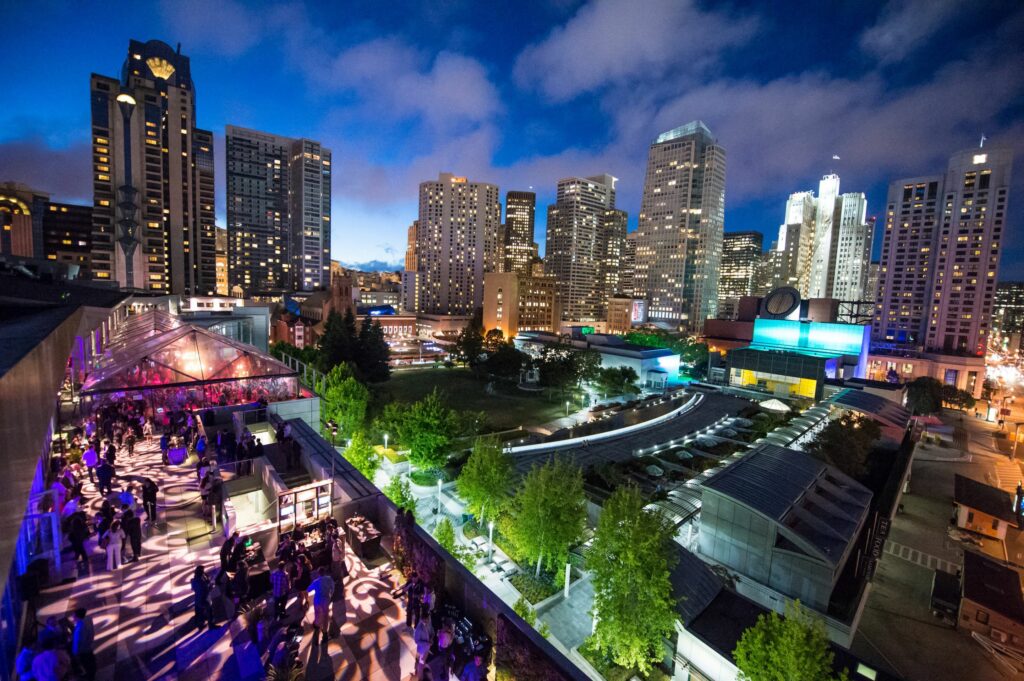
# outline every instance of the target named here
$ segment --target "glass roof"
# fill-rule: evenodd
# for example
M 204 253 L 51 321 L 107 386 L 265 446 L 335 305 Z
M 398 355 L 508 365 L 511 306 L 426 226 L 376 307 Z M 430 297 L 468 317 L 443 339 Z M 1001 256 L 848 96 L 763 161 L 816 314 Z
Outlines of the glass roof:
M 103 356 L 99 363 L 100 368 L 117 362 L 119 357 L 123 357 L 126 351 L 130 353 L 139 343 L 181 326 L 183 322 L 163 309 L 154 309 L 143 313 L 129 317 L 108 344 Z
M 298 374 L 282 363 L 250 346 L 199 327 L 180 324 L 176 327 L 148 337 L 140 336 L 140 340 L 112 353 L 86 381 L 82 389 L 83 393 L 99 393 L 131 389 L 165 387 L 185 384 L 294 376 Z

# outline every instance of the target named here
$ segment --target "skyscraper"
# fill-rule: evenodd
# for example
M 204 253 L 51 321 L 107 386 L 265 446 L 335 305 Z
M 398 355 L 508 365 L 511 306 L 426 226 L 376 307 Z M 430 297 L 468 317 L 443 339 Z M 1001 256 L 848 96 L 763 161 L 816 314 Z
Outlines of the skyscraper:
M 700 121 L 693 122 L 659 135 L 650 147 L 639 219 L 634 294 L 649 300 L 649 318 L 700 332 L 705 319 L 716 316 L 718 299 L 717 290 L 724 225 L 724 196 L 726 161 L 724 149 L 716 143 L 710 130 Z
M 506 195 L 505 216 L 505 227 L 503 243 L 503 256 L 502 271 L 528 274 L 533 253 L 536 203 L 536 193 L 523 191 L 508 191 Z
M 436 181 L 422 182 L 419 188 L 419 217 L 416 229 L 416 254 L 418 275 L 402 277 L 406 291 L 416 289 L 417 311 L 432 314 L 469 315 L 482 306 L 484 273 L 497 271 L 498 240 L 501 212 L 498 187 L 492 184 L 474 182 L 448 173 L 441 173 Z
M 805 298 L 809 293 L 815 229 L 815 201 L 813 191 L 804 191 L 791 194 L 787 202 L 784 222 L 779 229 L 779 236 L 776 249 L 780 254 L 776 259 L 775 266 L 777 270 L 776 276 L 795 286 Z
M 216 247 L 216 294 L 224 296 L 230 295 L 230 287 L 228 275 L 228 237 L 227 230 L 219 227 L 216 231 L 215 241 Z
M 176 293 L 209 294 L 215 291 L 214 158 L 212 133 L 195 127 L 195 91 L 188 58 L 161 41 L 140 42 L 131 40 L 120 80 L 95 74 L 91 76 L 92 159 L 94 199 L 91 269 L 95 278 L 117 282 L 123 287 Z
M 1011 174 L 1012 156 L 1011 150 L 978 148 L 958 152 L 951 157 L 945 174 L 892 181 L 889 188 L 879 276 L 879 295 L 872 333 L 878 343 L 923 348 L 928 351 L 984 355 L 991 329 L 991 319 Z
M 606 271 L 606 250 L 602 242 L 608 233 L 617 233 L 621 217 L 615 210 L 615 178 L 607 174 L 584 178 L 580 177 L 562 178 L 557 185 L 556 203 L 548 207 L 545 264 L 545 271 L 562 283 L 563 319 L 574 321 L 595 321 L 601 319 L 604 304 L 611 292 L 605 290 L 602 276 Z
M 635 287 L 634 283 L 636 259 L 637 231 L 627 233 L 623 243 L 622 255 L 620 263 L 619 280 L 619 291 L 622 295 L 633 296 Z
M 723 239 L 722 254 L 718 292 L 719 318 L 728 319 L 734 318 L 739 299 L 744 296 L 752 295 L 755 274 L 762 257 L 763 236 L 759 231 L 726 233 Z
M 627 232 L 628 214 L 622 210 L 611 208 L 605 210 L 600 217 L 596 254 L 599 294 L 600 318 L 605 318 L 607 302 L 611 296 L 622 293 L 622 264 Z
M 331 152 L 314 141 L 279 136 L 229 125 L 225 127 L 226 151 L 227 222 L 230 246 L 229 269 L 230 287 L 239 286 L 244 290 L 308 290 L 325 286 L 329 283 L 330 243 L 330 168 Z

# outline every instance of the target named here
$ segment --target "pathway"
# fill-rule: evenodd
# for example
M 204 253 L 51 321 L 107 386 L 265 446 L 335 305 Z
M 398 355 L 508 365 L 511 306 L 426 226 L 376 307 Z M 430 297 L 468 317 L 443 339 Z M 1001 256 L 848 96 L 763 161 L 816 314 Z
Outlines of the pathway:
M 162 466 L 156 442 L 138 444 L 134 460 L 119 457 L 118 473 L 129 481 L 151 476 L 160 486 L 160 521 L 145 537 L 141 560 L 112 572 L 105 570 L 105 558 L 91 538 L 86 547 L 92 552 L 90 564 L 72 581 L 44 590 L 38 616 L 41 621 L 52 615 L 62 617 L 78 607 L 87 607 L 95 623 L 99 679 L 175 680 L 196 679 L 263 679 L 262 659 L 239 619 L 199 632 L 192 621 L 190 580 L 195 566 L 217 567 L 219 539 L 188 542 L 188 533 L 197 534 L 198 497 L 194 466 Z M 325 648 L 311 646 L 312 629 L 307 623 L 300 651 L 309 681 L 332 678 L 401 681 L 413 674 L 414 646 L 400 605 L 390 595 L 392 575 L 365 567 L 350 551 L 347 560 L 351 576 L 346 581 L 348 617 L 340 638 L 332 640 Z M 85 481 L 85 495 L 90 512 L 97 510 L 101 502 L 92 484 Z M 289 618 L 296 621 L 303 617 L 292 600 Z
M 884 552 L 930 570 L 939 569 L 954 575 L 959 569 L 961 564 L 951 562 L 947 560 L 894 541 L 890 539 L 886 541 Z

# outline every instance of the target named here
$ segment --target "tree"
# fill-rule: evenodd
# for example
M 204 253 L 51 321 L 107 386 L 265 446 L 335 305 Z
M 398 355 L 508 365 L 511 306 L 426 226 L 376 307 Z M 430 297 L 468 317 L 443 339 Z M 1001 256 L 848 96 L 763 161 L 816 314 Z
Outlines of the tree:
M 469 557 L 469 552 L 463 547 L 458 545 L 454 528 L 450 520 L 446 517 L 443 517 L 434 529 L 434 537 L 438 544 L 459 561 L 466 562 Z
M 511 344 L 503 343 L 493 352 L 489 356 L 485 363 L 485 367 L 488 373 L 501 378 L 513 379 L 518 378 L 526 357 L 525 353 L 518 350 Z
M 743 633 L 733 653 L 741 678 L 745 681 L 846 681 L 847 670 L 837 675 L 833 671 L 834 654 L 830 648 L 824 624 L 801 607 L 798 601 L 786 607 L 785 618 L 773 611 L 760 615 L 756 624 Z
M 915 414 L 925 415 L 936 413 L 941 409 L 943 384 L 935 378 L 927 377 L 919 377 L 906 385 L 906 405 Z
M 415 513 L 416 509 L 416 497 L 412 494 L 409 482 L 402 477 L 395 475 L 388 483 L 382 491 L 399 509 Z
M 575 380 L 578 384 L 584 381 L 592 381 L 596 379 L 601 369 L 601 355 L 597 350 L 589 349 L 584 350 L 578 350 L 573 353 L 573 368 L 575 375 Z
M 540 373 L 540 382 L 541 386 L 556 388 L 563 392 L 577 382 L 577 367 L 573 358 L 574 350 L 569 346 L 559 343 L 549 343 L 542 348 L 538 362 Z
M 480 357 L 483 353 L 484 342 L 484 338 L 480 329 L 477 325 L 471 322 L 464 327 L 458 336 L 455 343 L 456 355 L 459 361 L 472 366 L 476 366 L 480 361 Z
M 486 332 L 484 339 L 485 345 L 488 350 L 494 351 L 507 344 L 505 343 L 503 331 L 499 328 L 494 328 Z
M 510 505 L 508 520 L 503 529 L 518 551 L 530 561 L 536 561 L 536 574 L 539 578 L 545 557 L 550 565 L 565 562 L 569 546 L 581 538 L 586 522 L 586 501 L 584 496 L 582 470 L 575 465 L 555 459 L 542 465 L 533 467 L 525 477 Z
M 334 420 L 341 428 L 343 433 L 351 434 L 362 429 L 365 425 L 367 408 L 371 397 L 368 389 L 355 378 L 348 364 L 337 364 L 324 376 L 322 403 L 323 415 L 326 420 Z
M 456 482 L 458 493 L 467 503 L 467 510 L 477 518 L 481 524 L 485 521 L 488 511 L 492 517 L 500 512 L 508 497 L 509 488 L 513 475 L 513 466 L 511 458 L 502 448 L 498 440 L 493 437 L 481 437 L 476 439 L 473 449 Z
M 709 350 L 707 344 L 698 341 L 692 337 L 683 336 L 663 330 L 646 330 L 631 332 L 625 335 L 626 342 L 647 347 L 666 348 L 680 355 L 681 362 L 690 366 L 692 374 L 698 378 L 706 375 Z
M 595 647 L 625 669 L 637 669 L 646 674 L 661 656 L 662 640 L 671 636 L 677 616 L 670 577 L 675 558 L 672 527 L 662 514 L 645 509 L 645 502 L 638 488 L 630 484 L 618 488 L 605 502 L 588 557 L 588 568 L 593 572 L 594 604 L 596 623 L 593 639 Z
M 869 459 L 876 442 L 881 436 L 881 428 L 877 421 L 846 411 L 839 419 L 832 420 L 822 429 L 808 446 L 807 451 L 817 458 L 837 468 L 854 479 L 862 480 L 869 470 Z
M 952 385 L 942 385 L 942 402 L 955 408 L 963 410 L 972 408 L 976 405 L 976 401 L 972 394 L 966 391 L 959 389 Z
M 324 326 L 324 332 L 320 340 L 320 367 L 322 371 L 328 371 L 337 365 L 355 361 L 355 348 L 358 338 L 354 316 L 351 309 L 347 309 L 344 315 L 340 315 L 336 310 L 330 312 Z
M 311 366 L 318 366 L 320 355 L 316 348 L 309 346 L 299 348 L 284 341 L 278 341 L 271 344 L 269 348 L 271 356 L 282 358 L 286 356 L 291 357 Z
M 998 388 L 998 383 L 991 379 L 987 378 L 983 381 L 982 390 L 982 400 L 990 401 L 993 399 L 994 393 Z
M 436 389 L 425 397 L 407 408 L 397 424 L 397 436 L 399 441 L 410 449 L 409 459 L 411 463 L 419 469 L 438 469 L 446 463 L 452 441 L 458 434 L 462 425 L 457 412 L 446 407 L 439 391 Z
M 372 483 L 374 477 L 382 462 L 380 457 L 363 431 L 358 431 L 353 434 L 348 447 L 344 450 L 344 457 Z
M 360 372 L 367 381 L 376 383 L 388 380 L 390 376 L 389 358 L 390 349 L 385 339 L 382 327 L 378 321 L 366 316 L 363 320 L 354 350 L 354 360 Z
M 610 367 L 600 369 L 594 382 L 599 392 L 605 395 L 612 395 L 635 394 L 639 392 L 639 388 L 635 385 L 639 378 L 635 370 L 630 367 Z

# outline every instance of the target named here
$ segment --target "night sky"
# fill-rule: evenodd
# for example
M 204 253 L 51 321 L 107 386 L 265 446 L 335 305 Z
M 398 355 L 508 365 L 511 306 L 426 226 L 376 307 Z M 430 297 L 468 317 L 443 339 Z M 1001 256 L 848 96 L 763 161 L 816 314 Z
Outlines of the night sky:
M 695 119 L 704 120 L 728 152 L 726 230 L 763 230 L 766 247 L 777 232 L 788 193 L 813 188 L 826 172 L 840 173 L 843 191 L 866 191 L 870 213 L 880 217 L 890 179 L 943 171 L 950 153 L 979 143 L 1012 147 L 1017 158 L 1001 280 L 1024 277 L 1024 4 L 1016 2 L 913 0 L 902 2 L 700 2 L 651 0 L 482 2 L 239 3 L 228 0 L 187 0 L 161 3 L 0 2 L 4 36 L 0 60 L 5 80 L 0 118 L 0 179 L 23 182 L 63 200 L 90 203 L 88 74 L 119 76 L 129 39 L 166 41 L 191 57 L 198 104 L 197 124 L 217 134 L 217 222 L 224 216 L 223 128 L 227 123 L 320 140 L 334 151 L 333 258 L 366 267 L 401 263 L 407 227 L 416 216 L 417 184 L 445 170 L 508 188 L 538 191 L 538 240 L 543 244 L 545 211 L 559 177 L 610 173 L 620 178 L 618 200 L 635 229 L 648 144 L 657 134 Z

